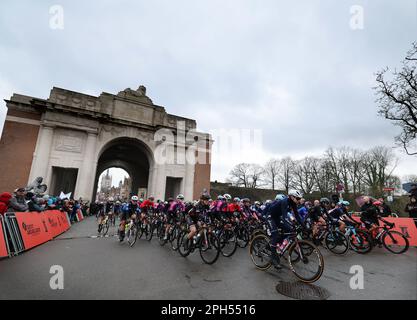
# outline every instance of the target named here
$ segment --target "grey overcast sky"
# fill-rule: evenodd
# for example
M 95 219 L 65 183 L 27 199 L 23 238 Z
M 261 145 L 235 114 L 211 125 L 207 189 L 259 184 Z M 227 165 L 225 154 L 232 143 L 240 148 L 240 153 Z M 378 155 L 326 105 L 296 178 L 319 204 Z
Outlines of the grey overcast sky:
M 103 91 L 115 93 L 128 87 L 135 89 L 143 83 L 154 103 L 164 106 L 168 112 L 196 119 L 199 130 L 213 132 L 221 128 L 262 129 L 262 146 L 247 149 L 245 155 L 213 149 L 212 179 L 224 180 L 233 165 L 243 161 L 263 163 L 270 157 L 320 155 L 330 145 L 366 148 L 376 145 L 394 146 L 393 138 L 399 130 L 389 122 L 377 116 L 372 87 L 375 83 L 375 72 L 386 66 L 397 67 L 417 35 L 417 0 L 340 0 L 316 1 L 241 0 L 111 1 L 104 0 L 88 1 L 0 1 L 0 97 L 9 98 L 13 92 L 47 98 L 53 85 L 98 96 Z M 400 160 L 396 173 L 400 176 L 417 171 L 417 158 L 407 156 L 397 149 Z M 59 4 L 64 10 L 64 29 L 50 29 L 50 6 Z M 361 5 L 364 11 L 363 29 L 353 30 L 350 26 L 352 5 Z M 5 118 L 5 107 L 1 102 L 0 128 Z

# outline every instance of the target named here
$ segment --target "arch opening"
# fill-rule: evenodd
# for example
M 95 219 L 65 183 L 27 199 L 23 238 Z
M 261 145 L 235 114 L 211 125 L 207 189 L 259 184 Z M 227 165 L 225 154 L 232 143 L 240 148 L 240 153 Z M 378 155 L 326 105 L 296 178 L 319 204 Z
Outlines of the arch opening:
M 134 194 L 144 197 L 146 196 L 148 191 L 150 167 L 152 163 L 152 155 L 146 145 L 137 139 L 127 138 L 120 138 L 112 141 L 105 145 L 101 151 L 97 164 L 96 176 L 95 179 L 93 199 L 97 198 L 97 192 L 100 175 L 108 169 L 113 168 L 119 168 L 124 170 L 128 175 L 131 181 L 130 182 L 129 193 L 128 197 Z

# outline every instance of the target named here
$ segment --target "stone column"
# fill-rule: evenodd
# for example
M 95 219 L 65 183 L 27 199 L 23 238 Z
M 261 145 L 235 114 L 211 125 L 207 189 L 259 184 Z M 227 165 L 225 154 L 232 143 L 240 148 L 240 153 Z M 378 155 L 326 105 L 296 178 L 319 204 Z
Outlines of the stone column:
M 186 157 L 185 170 L 185 174 L 183 184 L 183 191 L 185 199 L 190 201 L 194 200 L 198 200 L 197 199 L 200 195 L 193 195 L 194 183 L 194 178 L 195 164 L 189 161 L 193 159 L 187 159 Z
M 152 193 L 156 199 L 165 199 L 166 178 L 165 170 L 166 172 L 165 164 L 155 164 L 155 166 L 153 172 L 154 180 Z
M 37 177 L 43 177 L 43 183 L 47 183 L 49 188 L 50 181 L 46 180 L 49 178 L 47 177 L 49 166 L 49 161 L 52 144 L 54 132 L 54 128 L 50 126 L 41 125 L 39 136 L 34 154 L 28 183 L 30 183 Z
M 84 151 L 84 157 L 82 166 L 78 174 L 75 192 L 75 197 L 77 198 L 81 197 L 85 200 L 93 200 L 91 199 L 93 192 L 97 161 L 96 163 L 95 155 L 97 138 L 97 133 L 89 132 L 88 133 L 87 139 Z

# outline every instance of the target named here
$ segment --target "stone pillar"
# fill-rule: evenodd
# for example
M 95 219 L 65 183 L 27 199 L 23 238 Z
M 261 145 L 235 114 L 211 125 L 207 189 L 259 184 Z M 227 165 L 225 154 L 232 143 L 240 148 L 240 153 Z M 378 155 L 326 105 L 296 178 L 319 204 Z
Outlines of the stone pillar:
M 183 190 L 184 196 L 187 201 L 197 200 L 197 198 L 201 195 L 193 195 L 194 190 L 194 176 L 195 164 L 189 161 L 193 159 L 187 159 L 186 157 L 185 170 L 185 174 L 183 184 Z
M 153 191 L 152 193 L 156 199 L 165 199 L 166 178 L 166 171 L 165 164 L 155 164 L 155 166 L 153 172 L 154 180 L 153 187 Z
M 82 166 L 78 174 L 75 192 L 75 199 L 81 197 L 85 200 L 89 200 L 92 201 L 92 199 L 96 169 L 97 162 L 95 160 L 95 156 L 97 137 L 97 133 L 88 132 L 88 135 L 84 151 L 84 157 Z
M 32 165 L 28 183 L 30 183 L 37 177 L 43 177 L 43 183 L 45 183 L 49 186 L 50 182 L 47 177 L 49 166 L 49 161 L 52 144 L 54 132 L 54 128 L 50 126 L 42 125 L 39 132 L 39 137 L 37 143 L 36 149 L 34 153 Z

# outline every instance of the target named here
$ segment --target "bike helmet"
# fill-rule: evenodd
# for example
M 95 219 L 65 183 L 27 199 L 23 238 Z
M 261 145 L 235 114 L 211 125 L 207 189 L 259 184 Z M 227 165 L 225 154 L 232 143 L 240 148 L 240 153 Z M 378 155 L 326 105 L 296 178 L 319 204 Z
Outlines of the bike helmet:
M 378 201 L 374 201 L 373 204 L 373 205 L 377 206 L 381 206 L 383 204 L 381 202 L 377 200 Z
M 286 198 L 287 197 L 283 194 L 277 194 L 275 198 L 275 200 L 282 200 Z
M 302 194 L 297 190 L 289 190 L 288 195 L 289 196 L 293 196 L 297 198 L 302 198 Z
M 184 195 L 183 194 L 179 194 L 176 198 L 179 200 L 184 200 Z
M 224 194 L 223 197 L 227 200 L 231 200 L 232 198 L 230 194 Z
M 202 194 L 200 198 L 202 200 L 210 200 L 210 196 L 206 194 Z
M 220 194 L 217 198 L 217 200 L 224 200 L 224 197 L 221 195 Z
M 258 201 L 256 201 L 254 203 L 256 206 L 260 206 L 262 204 Z
M 150 200 L 154 200 L 155 199 L 154 196 L 152 196 L 152 195 L 147 198 Z
M 250 199 L 248 198 L 243 198 L 242 201 L 244 203 L 250 203 Z
M 239 202 L 242 200 L 238 197 L 236 197 L 232 200 L 235 202 Z
M 325 204 L 330 204 L 330 200 L 327 198 L 321 198 L 320 201 L 320 203 Z
M 266 205 L 272 202 L 272 200 L 266 200 L 265 202 L 265 206 Z
M 340 201 L 338 204 L 342 206 L 350 206 L 350 203 L 347 201 Z
M 131 199 L 133 201 L 138 201 L 139 200 L 138 196 L 132 196 Z

